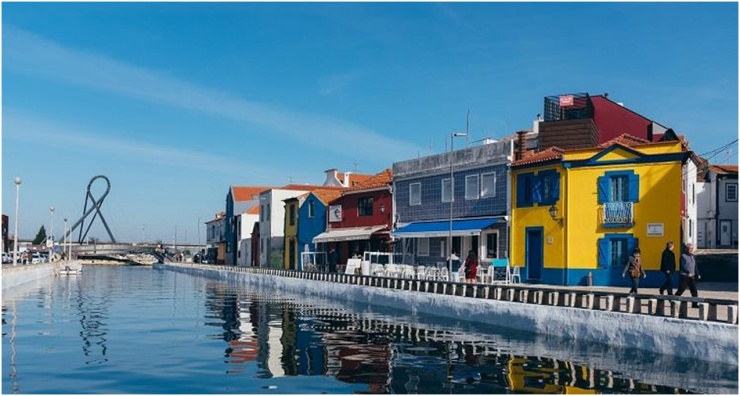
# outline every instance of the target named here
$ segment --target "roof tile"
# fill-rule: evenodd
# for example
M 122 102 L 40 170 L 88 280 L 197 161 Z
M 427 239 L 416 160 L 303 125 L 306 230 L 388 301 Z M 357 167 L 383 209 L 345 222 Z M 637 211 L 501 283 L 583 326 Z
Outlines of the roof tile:
M 389 185 L 392 181 L 392 168 L 388 168 L 383 171 L 375 175 L 356 185 L 349 188 L 349 191 L 357 191 L 376 188 Z

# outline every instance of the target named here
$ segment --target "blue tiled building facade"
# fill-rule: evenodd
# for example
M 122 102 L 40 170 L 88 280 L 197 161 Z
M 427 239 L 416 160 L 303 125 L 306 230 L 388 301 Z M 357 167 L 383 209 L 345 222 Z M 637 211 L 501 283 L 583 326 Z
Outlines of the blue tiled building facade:
M 445 261 L 449 253 L 448 242 L 451 219 L 453 228 L 452 249 L 458 256 L 464 257 L 469 250 L 474 250 L 483 262 L 508 257 L 509 245 L 507 216 L 509 191 L 507 168 L 513 157 L 513 142 L 509 139 L 455 151 L 394 163 L 393 168 L 393 185 L 395 228 L 392 234 L 396 243 L 396 252 L 404 254 L 404 260 L 423 265 L 431 265 Z M 449 193 L 451 171 L 454 175 L 454 198 L 451 203 Z

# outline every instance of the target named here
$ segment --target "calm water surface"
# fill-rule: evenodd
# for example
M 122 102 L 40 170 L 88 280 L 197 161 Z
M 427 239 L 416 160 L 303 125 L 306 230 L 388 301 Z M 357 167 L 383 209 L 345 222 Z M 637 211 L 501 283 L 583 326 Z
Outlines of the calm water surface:
M 295 295 L 276 295 L 272 290 L 245 290 L 226 283 L 144 267 L 85 267 L 82 275 L 56 278 L 4 292 L 2 304 L 2 393 L 261 393 L 427 393 L 689 393 L 694 392 L 737 393 L 737 366 L 708 363 L 529 334 L 493 327 L 363 305 Z

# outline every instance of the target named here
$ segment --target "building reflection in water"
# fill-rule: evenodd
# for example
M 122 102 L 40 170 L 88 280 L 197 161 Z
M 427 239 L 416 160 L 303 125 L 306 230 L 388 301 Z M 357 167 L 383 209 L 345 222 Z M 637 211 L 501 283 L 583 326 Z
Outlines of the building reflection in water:
M 331 376 L 343 382 L 368 384 L 367 393 L 500 393 L 509 392 L 532 393 L 687 393 L 678 388 L 644 384 L 614 372 L 546 357 L 515 355 L 508 350 L 506 340 L 480 339 L 474 335 L 417 324 L 406 324 L 393 317 L 358 315 L 343 310 L 315 307 L 287 299 L 236 291 L 221 283 L 212 283 L 207 286 L 206 306 L 210 318 L 220 318 L 220 322 L 210 322 L 225 330 L 217 336 L 227 343 L 225 354 L 229 374 L 243 374 L 247 363 L 255 362 L 257 369 L 255 376 L 259 378 L 271 378 L 283 376 Z

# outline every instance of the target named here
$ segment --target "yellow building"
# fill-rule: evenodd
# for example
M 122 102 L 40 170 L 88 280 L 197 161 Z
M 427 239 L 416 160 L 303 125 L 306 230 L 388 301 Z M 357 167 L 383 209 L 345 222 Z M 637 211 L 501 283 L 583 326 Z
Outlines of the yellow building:
M 648 278 L 642 281 L 643 286 L 658 287 L 664 279 L 659 271 L 661 255 L 667 241 L 674 241 L 680 247 L 682 192 L 682 167 L 691 152 L 683 151 L 679 141 L 653 143 L 627 135 L 622 135 L 595 148 L 564 150 L 552 147 L 516 161 L 511 166 L 512 189 L 511 242 L 511 264 L 521 267 L 522 280 L 531 283 L 570 285 L 587 285 L 590 278 L 593 285 L 608 286 L 623 286 L 627 283 L 622 277 L 623 266 L 635 248 L 640 247 Z
M 283 265 L 284 269 L 297 269 L 299 260 L 300 253 L 298 243 L 298 218 L 299 208 L 309 194 L 307 193 L 297 197 L 289 198 L 284 200 L 285 204 L 284 233 L 284 254 Z

